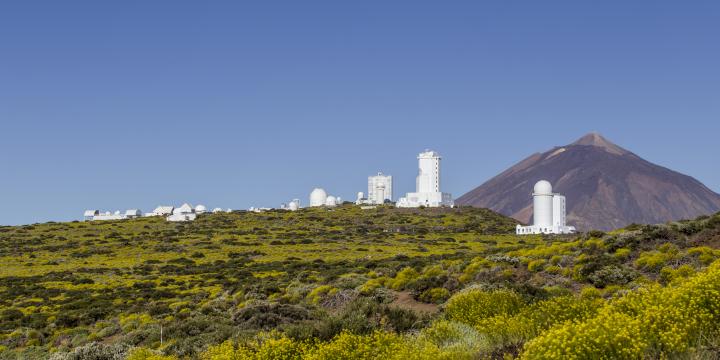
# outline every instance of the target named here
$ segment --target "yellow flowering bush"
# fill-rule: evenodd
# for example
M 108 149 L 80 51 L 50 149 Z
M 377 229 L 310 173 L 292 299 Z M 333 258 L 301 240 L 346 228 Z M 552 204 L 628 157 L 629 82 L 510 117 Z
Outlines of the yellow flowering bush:
M 512 314 L 517 312 L 524 306 L 524 302 L 520 295 L 510 290 L 502 290 L 486 291 L 475 288 L 470 288 L 455 295 L 449 299 L 445 310 L 447 318 L 451 320 L 473 325 L 477 324 L 484 319 L 490 317 L 502 314 Z

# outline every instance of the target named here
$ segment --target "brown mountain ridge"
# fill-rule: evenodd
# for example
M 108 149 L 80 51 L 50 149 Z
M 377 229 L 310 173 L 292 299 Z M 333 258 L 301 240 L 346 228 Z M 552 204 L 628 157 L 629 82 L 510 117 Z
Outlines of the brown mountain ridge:
M 609 141 L 597 133 L 589 133 L 570 145 L 554 148 L 544 153 L 536 153 L 525 159 L 457 199 L 455 204 L 489 208 L 528 224 L 532 217 L 532 201 L 531 194 L 534 183 L 542 179 L 550 181 L 554 191 L 565 195 L 567 199 L 568 225 L 576 226 L 581 231 L 593 229 L 608 230 L 634 223 L 660 223 L 673 220 L 687 219 L 720 211 L 720 196 L 693 178 L 649 162 L 629 151 Z

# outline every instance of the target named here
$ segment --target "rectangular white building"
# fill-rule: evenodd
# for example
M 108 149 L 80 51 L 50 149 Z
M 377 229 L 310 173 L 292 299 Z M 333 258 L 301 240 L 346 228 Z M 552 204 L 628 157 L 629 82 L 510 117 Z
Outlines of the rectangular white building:
M 393 194 L 392 176 L 382 174 L 380 171 L 377 175 L 368 177 L 368 203 L 373 204 L 383 204 L 387 200 L 392 202 Z
M 408 193 L 405 197 L 399 199 L 397 203 L 397 207 L 417 207 L 424 206 L 429 207 L 454 206 L 454 202 L 451 194 L 441 192 L 440 187 L 440 163 L 441 157 L 436 151 L 427 150 L 418 155 L 418 162 L 419 166 L 418 175 L 416 179 L 416 192 L 412 193 Z

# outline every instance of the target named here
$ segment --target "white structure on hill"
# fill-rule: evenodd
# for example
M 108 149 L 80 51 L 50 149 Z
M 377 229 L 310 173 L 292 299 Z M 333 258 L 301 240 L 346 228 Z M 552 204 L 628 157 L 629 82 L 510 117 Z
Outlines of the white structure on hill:
M 99 210 L 86 210 L 83 215 L 85 221 L 117 220 L 137 218 L 143 216 L 142 211 L 135 209 L 127 210 L 124 213 L 118 210 L 112 213 L 108 211 L 104 212 L 100 212 Z
M 202 214 L 207 212 L 207 210 L 206 206 L 199 204 L 201 205 L 197 205 L 194 210 L 196 214 Z
M 126 218 L 124 214 L 122 214 L 119 210 L 112 213 L 108 211 L 103 213 L 96 210 L 89 210 L 85 212 L 85 219 L 93 221 L 114 220 L 121 220 Z M 95 214 L 92 217 L 88 218 L 88 216 L 91 212 Z
M 311 193 L 309 199 L 309 206 L 312 207 L 322 206 L 325 205 L 327 198 L 327 194 L 325 190 L 321 188 L 315 188 Z
M 298 199 L 294 199 L 287 205 L 286 209 L 290 211 L 297 211 L 300 207 L 300 200 Z
M 333 207 L 337 206 L 338 202 L 338 199 L 334 196 L 328 196 L 326 199 L 325 206 L 329 207 Z
M 440 163 L 441 157 L 436 151 L 427 150 L 418 155 L 419 167 L 418 175 L 416 179 L 416 192 L 412 193 L 408 193 L 405 197 L 400 198 L 397 203 L 397 207 L 418 207 L 423 206 L 430 207 L 453 206 L 454 204 L 451 194 L 441 192 L 440 187 Z
M 147 216 L 167 216 L 172 214 L 175 208 L 172 206 L 158 206 L 151 213 L 144 215 Z
M 571 226 L 566 226 L 566 201 L 565 196 L 552 192 L 552 186 L 547 180 L 540 180 L 535 185 L 533 191 L 533 217 L 534 223 L 530 226 L 526 226 L 516 225 L 516 234 L 520 235 L 533 234 L 569 234 L 575 232 L 575 228 Z
M 196 219 L 197 215 L 194 208 L 190 204 L 185 203 L 180 207 L 173 210 L 172 214 L 167 217 L 167 221 L 176 222 L 191 221 Z
M 388 175 L 384 175 L 379 171 L 377 175 L 368 177 L 368 194 L 367 203 L 372 204 L 383 204 L 387 200 L 392 202 L 393 195 L 392 176 Z
M 214 208 L 212 211 L 212 213 L 219 213 L 223 211 L 223 209 L 221 208 Z
M 355 203 L 355 204 L 359 205 L 367 203 L 367 197 L 366 199 L 363 192 L 359 192 L 357 193 L 357 197 Z
M 125 218 L 129 219 L 142 217 L 143 215 L 142 211 L 141 211 L 137 209 L 130 209 L 125 212 Z
M 98 210 L 86 210 L 84 213 L 84 220 L 86 221 L 90 221 L 94 220 L 94 217 L 100 215 L 100 211 Z
M 310 202 L 310 207 L 315 207 L 324 206 L 333 207 L 337 205 L 341 204 L 342 199 L 339 197 L 329 196 L 324 189 L 320 188 L 315 188 L 311 193 L 309 198 Z M 299 200 L 298 202 L 298 208 L 299 206 Z

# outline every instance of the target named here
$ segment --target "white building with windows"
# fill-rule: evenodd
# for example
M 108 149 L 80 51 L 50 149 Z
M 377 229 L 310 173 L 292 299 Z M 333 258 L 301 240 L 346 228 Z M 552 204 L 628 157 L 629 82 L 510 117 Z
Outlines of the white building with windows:
M 454 206 L 454 202 L 451 194 L 441 192 L 440 187 L 440 163 L 441 157 L 436 151 L 427 150 L 418 155 L 419 168 L 418 175 L 416 179 L 416 192 L 406 194 L 406 196 L 399 199 L 396 205 L 398 207 L 417 207 L 424 206 L 429 207 Z
M 392 176 L 383 174 L 382 172 L 378 172 L 378 174 L 373 176 L 368 176 L 368 195 L 366 204 L 384 204 L 386 200 L 391 202 L 393 198 L 393 183 Z
M 516 225 L 516 234 L 520 235 L 535 234 L 570 234 L 575 232 L 575 227 L 566 225 L 566 201 L 565 196 L 552 192 L 552 185 L 547 180 L 540 180 L 535 185 L 533 191 L 533 225 L 529 226 Z

